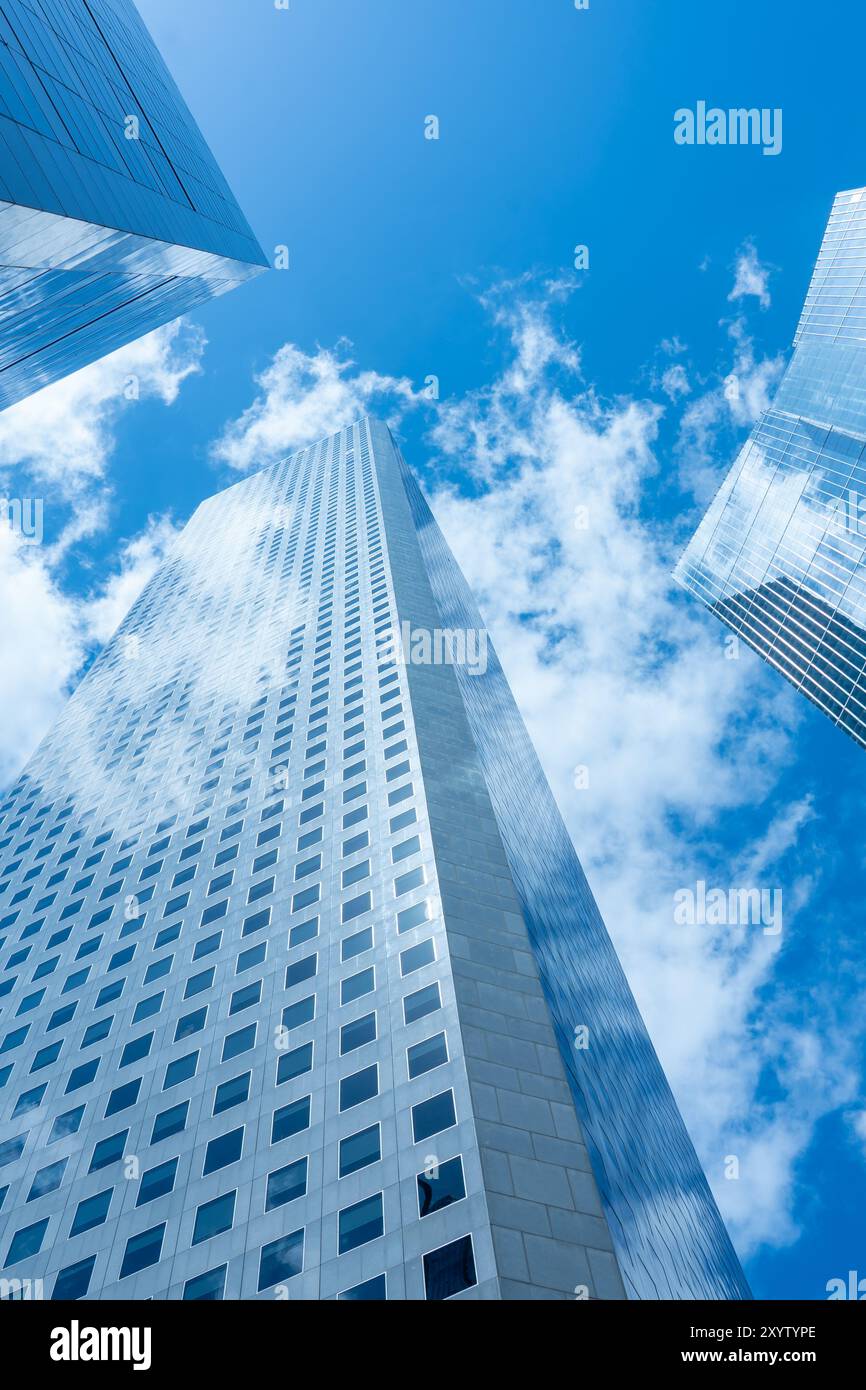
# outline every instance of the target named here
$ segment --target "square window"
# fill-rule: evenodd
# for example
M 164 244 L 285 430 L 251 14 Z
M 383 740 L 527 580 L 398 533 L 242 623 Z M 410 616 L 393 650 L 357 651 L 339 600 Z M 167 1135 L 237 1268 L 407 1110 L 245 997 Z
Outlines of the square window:
M 240 974 L 260 964 L 265 960 L 267 951 L 267 942 L 260 942 L 259 944 L 244 951 L 238 955 L 235 974 Z
M 223 1265 L 218 1268 L 191 1279 L 186 1282 L 183 1293 L 183 1301 L 223 1301 L 227 1269 L 227 1265 Z
M 421 848 L 420 837 L 416 835 L 392 848 L 392 862 L 396 864 L 416 853 L 419 853 Z
M 141 1077 L 114 1090 L 110 1095 L 103 1118 L 107 1118 L 132 1106 L 137 1102 L 141 1084 Z
M 236 1195 L 235 1190 L 200 1206 L 196 1212 L 194 1229 L 191 1244 L 195 1245 L 231 1229 L 233 1223 Z
M 253 1023 L 242 1029 L 228 1035 L 224 1041 L 222 1053 L 222 1062 L 232 1059 L 250 1050 L 255 1046 L 257 1029 L 257 1024 Z
M 287 968 L 284 988 L 288 989 L 315 977 L 317 970 L 317 952 L 302 959 Z
M 50 1220 L 46 1218 L 25 1228 L 19 1229 L 15 1234 L 9 1247 L 4 1269 L 39 1254 Z
M 411 1046 L 407 1052 L 408 1070 L 409 1078 L 412 1079 L 447 1063 L 448 1059 L 448 1053 L 446 1036 L 444 1032 Z
M 457 1124 L 453 1092 L 449 1090 L 416 1105 L 412 1109 L 413 1141 L 418 1143 Z
M 211 988 L 215 977 L 215 971 L 213 967 L 208 970 L 190 978 L 187 983 L 183 998 L 186 1000 Z
M 338 1250 L 341 1255 L 368 1243 L 384 1234 L 384 1226 L 382 1194 L 378 1193 L 341 1211 L 339 1215 L 339 1227 Z
M 65 1302 L 78 1300 L 85 1297 L 89 1288 L 97 1256 L 93 1255 L 75 1264 L 67 1267 L 59 1272 L 54 1287 L 51 1300 Z
M 208 1009 L 204 1007 L 181 1018 L 177 1023 L 174 1036 L 174 1042 L 176 1043 L 202 1030 L 206 1025 Z
M 341 1112 L 353 1108 L 378 1094 L 378 1065 L 375 1064 L 341 1080 L 340 1085 L 340 1100 L 339 1107 Z
M 281 1238 L 262 1247 L 260 1258 L 258 1285 L 258 1292 L 301 1274 L 303 1266 L 304 1231 L 300 1230 Z
M 341 982 L 341 1005 L 345 1005 L 375 990 L 375 970 L 373 966 L 354 975 L 348 977 Z
M 372 893 L 367 892 L 342 905 L 341 914 L 342 923 L 345 924 L 372 910 Z
M 27 1199 L 28 1203 L 57 1190 L 61 1185 L 68 1160 L 64 1158 L 38 1171 L 34 1176 Z
M 395 896 L 399 897 L 425 884 L 425 871 L 423 865 L 396 878 L 394 885 Z
M 342 876 L 342 889 L 348 888 L 370 876 L 370 860 L 365 860 L 343 871 Z
M 283 1206 L 305 1195 L 307 1190 L 307 1178 L 308 1160 L 306 1157 L 268 1175 L 265 1209 L 267 1211 Z
M 233 1131 L 213 1139 L 207 1145 L 203 1168 L 201 1176 L 206 1176 L 240 1160 L 242 1154 L 244 1131 L 244 1126 Z
M 381 1144 L 380 1127 L 378 1123 L 340 1141 L 339 1156 L 339 1174 L 341 1178 L 379 1161 L 381 1157 Z
M 273 1144 L 295 1135 L 310 1127 L 311 1101 L 311 1096 L 307 1096 L 275 1111 L 273 1116 L 271 1142 Z
M 320 885 L 316 884 L 300 893 L 294 895 L 291 904 L 291 911 L 293 913 L 303 910 L 319 901 L 320 895 Z
M 471 1236 L 466 1236 L 423 1256 L 426 1300 L 442 1301 L 478 1284 Z
M 403 933 L 421 925 L 429 919 L 429 903 L 425 900 L 397 914 L 397 925 L 398 933 Z
M 200 1052 L 196 1051 L 170 1063 L 166 1070 L 163 1086 L 163 1090 L 169 1089 L 193 1077 L 196 1072 Z
M 283 1054 L 278 1060 L 277 1073 L 277 1086 L 282 1085 L 312 1070 L 313 1062 L 313 1043 L 310 1042 Z
M 291 929 L 289 937 L 289 948 L 292 949 L 318 937 L 318 916 Z
M 262 990 L 262 981 L 258 980 L 238 990 L 231 996 L 229 1012 L 229 1016 L 233 1016 L 259 1003 Z
M 150 1142 L 151 1146 L 184 1130 L 190 1102 L 186 1101 L 158 1115 L 155 1119 Z
M 408 1025 L 425 1017 L 441 1008 L 440 985 L 436 982 L 404 998 L 404 1022 Z
M 401 953 L 400 958 L 401 975 L 404 977 L 435 961 L 435 951 L 432 937 L 418 944 Z
M 356 1301 L 386 1301 L 386 1276 L 382 1274 L 353 1287 L 339 1294 L 337 1300 Z
M 173 1190 L 178 1162 L 176 1157 L 167 1162 L 144 1173 L 141 1180 L 136 1206 L 139 1207 L 168 1194 Z
M 118 1065 L 118 1069 L 122 1069 L 148 1056 L 150 1051 L 154 1035 L 151 1033 L 127 1043 L 122 1052 Z
M 159 1262 L 165 1230 L 165 1223 L 131 1238 L 127 1243 L 121 1268 L 119 1278 L 123 1279 L 132 1275 Z
M 285 1008 L 282 1013 L 282 1028 L 291 1031 L 310 1022 L 315 1018 L 316 996 L 312 995 Z
M 97 1143 L 93 1151 L 89 1173 L 98 1171 L 121 1159 L 124 1152 L 129 1130 L 124 1130 Z
M 376 1039 L 377 1031 L 376 1014 L 372 1013 L 343 1026 L 341 1030 L 340 1049 L 341 1056 L 353 1051 Z
M 374 935 L 372 926 L 344 940 L 341 947 L 341 959 L 343 963 L 353 959 L 371 949 L 374 943 Z
M 464 1199 L 466 1195 L 462 1158 L 456 1157 L 417 1175 L 419 1210 L 420 1217 L 425 1217 Z
M 228 1110 L 239 1104 L 245 1103 L 249 1096 L 251 1079 L 251 1071 L 220 1084 L 216 1089 L 213 1108 L 213 1115 L 215 1116 Z

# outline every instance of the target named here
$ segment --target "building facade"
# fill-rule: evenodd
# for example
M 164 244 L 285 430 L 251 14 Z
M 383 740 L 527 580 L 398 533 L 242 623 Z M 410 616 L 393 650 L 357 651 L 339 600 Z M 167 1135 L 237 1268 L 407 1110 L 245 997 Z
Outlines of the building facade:
M 866 330 L 866 188 L 837 195 L 796 335 L 794 353 L 771 407 L 763 414 L 674 571 L 682 584 L 861 746 L 866 745 Z
M 7 406 L 260 273 L 268 263 L 131 0 L 53 0 L 51 5 L 5 0 L 0 13 L 0 409 Z
M 464 580 L 387 428 L 367 419 L 205 501 L 0 807 L 0 1276 L 11 1290 L 40 1287 L 47 1298 L 381 1300 L 749 1297 L 749 1290 L 547 784 Z

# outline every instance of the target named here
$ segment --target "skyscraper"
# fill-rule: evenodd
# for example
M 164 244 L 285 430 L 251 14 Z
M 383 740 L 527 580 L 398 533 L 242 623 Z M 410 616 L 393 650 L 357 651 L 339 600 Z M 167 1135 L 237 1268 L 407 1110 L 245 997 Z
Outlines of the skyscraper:
M 677 579 L 859 744 L 866 742 L 866 400 L 866 190 L 853 190 L 836 197 L 795 339 L 795 350 L 771 408 L 764 413 L 707 512 L 675 571 Z
M 749 1292 L 700 1166 L 467 586 L 387 428 L 367 419 L 204 502 L 0 808 L 0 1278 L 43 1282 L 46 1297 L 373 1299 L 748 1298 Z
M 50 6 L 5 0 L 0 13 L 0 409 L 260 273 L 267 264 L 255 238 L 131 0 L 54 0 Z

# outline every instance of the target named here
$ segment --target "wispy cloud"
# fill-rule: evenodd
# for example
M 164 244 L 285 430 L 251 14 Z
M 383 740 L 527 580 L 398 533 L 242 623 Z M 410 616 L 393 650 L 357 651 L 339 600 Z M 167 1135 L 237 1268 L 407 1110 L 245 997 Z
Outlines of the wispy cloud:
M 105 530 L 111 519 L 110 465 L 121 417 L 141 400 L 154 399 L 170 407 L 177 399 L 184 382 L 200 370 L 205 341 L 201 332 L 179 320 L 0 413 L 0 491 L 11 497 L 39 495 L 53 532 L 41 545 L 26 545 L 5 520 L 0 523 L 0 684 L 0 785 L 8 782 L 20 768 L 59 711 L 91 648 L 107 639 L 157 563 L 174 529 L 169 519 L 152 519 L 142 536 L 119 546 L 116 571 L 91 593 L 70 593 L 63 586 L 65 560 L 83 543 Z
M 508 341 L 502 372 L 486 389 L 440 404 L 430 434 L 434 508 L 479 598 L 510 679 L 714 1186 L 742 1250 L 795 1239 L 795 1170 L 821 1118 L 855 1096 L 859 1074 L 834 999 L 816 987 L 807 1001 L 782 990 L 768 1006 L 785 941 L 749 927 L 681 928 L 673 920 L 674 893 L 700 879 L 784 889 L 787 932 L 818 887 L 800 842 L 812 815 L 810 799 L 772 809 L 773 789 L 790 756 L 799 713 L 795 697 L 749 656 L 729 662 L 721 633 L 671 585 L 671 544 L 646 517 L 658 482 L 657 439 L 664 412 L 682 408 L 680 440 L 692 440 L 708 478 L 728 462 L 717 457 L 719 436 L 743 428 L 763 410 L 782 367 L 781 358 L 759 358 L 742 319 L 724 324 L 736 389 L 726 379 L 695 397 L 684 344 L 673 339 L 662 349 L 672 364 L 653 380 L 664 400 L 620 399 L 608 405 L 583 378 L 580 349 L 560 328 L 559 309 L 570 287 L 557 281 L 537 292 L 528 276 L 482 295 L 482 307 Z M 215 455 L 239 470 L 261 466 L 374 408 L 395 423 L 420 400 L 408 381 L 357 370 L 343 351 L 307 354 L 288 344 L 260 379 L 257 402 L 219 440 Z M 720 828 L 748 814 L 758 836 L 733 854 Z M 818 1075 L 801 1035 L 804 1018 L 832 1052 Z M 782 1089 L 771 1102 L 762 1093 L 768 1071 Z M 738 1159 L 740 1179 L 725 1182 L 726 1159 Z M 589 769 L 589 789 L 577 790 L 577 767 Z
M 282 346 L 267 369 L 256 378 L 259 394 L 240 419 L 229 424 L 213 448 L 214 457 L 240 473 L 257 469 L 334 432 L 377 407 L 392 410 L 396 402 L 405 407 L 421 399 L 410 381 L 368 371 L 357 371 L 349 353 L 351 345 L 343 342 L 334 349 L 320 349 L 310 356 L 291 343 Z
M 155 398 L 170 406 L 176 400 L 184 380 L 199 371 L 205 342 L 201 331 L 179 320 L 42 390 L 0 413 L 0 469 L 26 470 L 32 479 L 51 487 L 55 496 L 80 500 L 104 474 L 114 446 L 116 427 L 121 415 L 140 399 Z
M 24 545 L 6 522 L 0 522 L 0 610 L 3 614 L 0 637 L 0 785 L 6 785 L 44 733 L 68 692 L 68 685 L 80 666 L 83 654 L 74 602 L 61 592 L 38 547 Z
M 769 1025 L 761 1022 L 759 1002 L 774 980 L 784 943 L 746 926 L 683 929 L 673 922 L 673 895 L 681 886 L 744 874 L 743 886 L 779 886 L 787 896 L 786 931 L 816 886 L 801 862 L 801 837 L 811 814 L 809 803 L 771 810 L 773 788 L 788 760 L 798 716 L 796 699 L 748 655 L 727 661 L 721 631 L 671 589 L 669 544 L 656 527 L 642 519 L 654 487 L 660 407 L 651 401 L 621 400 L 606 406 L 580 377 L 574 347 L 564 336 L 559 352 L 551 302 L 524 300 L 513 309 L 497 306 L 497 320 L 510 336 L 510 360 L 491 387 L 443 407 L 432 437 L 440 477 L 470 471 L 475 496 L 455 485 L 441 486 L 432 498 L 435 511 L 474 589 L 653 1035 L 722 1204 L 745 1252 L 760 1242 L 794 1239 L 794 1172 L 820 1118 L 856 1093 L 857 1073 L 831 998 L 778 998 Z M 746 814 L 761 830 L 757 844 L 733 868 L 720 829 Z M 791 1047 L 805 1016 L 834 1049 L 818 1074 L 802 1047 Z M 761 1086 L 769 1067 L 780 1081 L 783 1098 L 767 1102 Z M 739 1181 L 723 1180 L 728 1155 L 740 1160 Z M 574 769 L 589 769 L 589 789 L 577 790 Z
M 794 807 L 772 799 L 789 759 L 800 710 L 795 696 L 750 656 L 728 661 L 721 632 L 671 584 L 671 542 L 649 517 L 659 480 L 658 437 L 664 417 L 681 410 L 680 441 L 696 437 L 707 472 L 728 466 L 714 455 L 721 431 L 752 419 L 780 371 L 779 359 L 758 359 L 741 319 L 725 326 L 742 391 L 728 400 L 722 380 L 699 398 L 685 393 L 701 380 L 683 360 L 681 376 L 654 379 L 658 398 L 603 400 L 583 376 L 580 349 L 561 328 L 559 310 L 569 286 L 553 283 L 538 293 L 527 279 L 485 294 L 482 305 L 506 340 L 504 366 L 487 388 L 440 404 L 430 434 L 434 509 L 480 601 L 508 675 L 719 1199 L 743 1251 L 796 1238 L 796 1169 L 823 1115 L 855 1104 L 859 1077 L 852 1049 L 863 1029 L 817 981 L 806 995 L 778 983 L 786 942 L 819 887 L 807 845 L 813 811 L 807 792 Z M 90 643 L 106 639 L 174 537 L 172 520 L 157 517 L 119 553 L 115 573 L 98 592 L 75 604 L 59 592 L 44 553 L 24 554 L 12 535 L 0 537 L 0 598 L 11 575 L 18 605 L 0 651 L 3 708 L 19 705 L 29 712 L 0 742 L 0 768 L 9 767 L 48 722 Z M 373 409 L 396 423 L 423 399 L 408 380 L 356 369 L 345 347 L 306 354 L 287 344 L 257 381 L 256 401 L 219 439 L 214 456 L 240 472 L 263 465 Z M 776 938 L 747 927 L 682 928 L 673 920 L 674 893 L 702 879 L 728 884 L 782 887 L 785 893 L 785 932 Z M 724 1181 L 725 1159 L 739 1158 L 740 1179 Z M 671 339 L 664 355 L 684 359 L 684 344 Z M 589 788 L 578 790 L 577 767 L 589 769 Z M 746 819 L 755 832 L 749 839 L 736 829 Z
M 762 309 L 769 309 L 771 302 L 769 289 L 770 267 L 761 263 L 758 257 L 757 250 L 752 242 L 747 241 L 739 251 L 735 265 L 735 283 L 727 298 L 733 302 L 749 297 L 757 298 Z
M 743 430 L 752 426 L 769 406 L 786 365 L 784 355 L 761 356 L 758 352 L 745 320 L 740 316 L 724 325 L 731 354 L 722 369 L 705 389 L 691 397 L 680 421 L 676 450 L 679 461 L 680 484 L 702 507 L 711 498 L 731 464 Z
M 150 517 L 144 531 L 121 547 L 118 568 L 110 577 L 102 590 L 82 605 L 81 614 L 88 639 L 101 645 L 110 639 L 149 580 L 156 572 L 181 529 L 168 516 Z

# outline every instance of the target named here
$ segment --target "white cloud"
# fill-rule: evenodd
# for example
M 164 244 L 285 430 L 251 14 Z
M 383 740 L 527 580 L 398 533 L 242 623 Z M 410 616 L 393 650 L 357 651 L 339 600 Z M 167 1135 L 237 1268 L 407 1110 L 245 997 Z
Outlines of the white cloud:
M 747 928 L 680 928 L 672 919 L 675 890 L 721 873 L 737 876 L 737 885 L 784 888 L 786 934 L 815 887 L 799 865 L 797 845 L 812 812 L 808 799 L 766 817 L 764 834 L 733 868 L 720 860 L 713 841 L 721 819 L 768 805 L 779 770 L 790 760 L 798 698 L 746 652 L 738 663 L 724 660 L 723 633 L 672 585 L 670 548 L 661 532 L 642 518 L 657 475 L 655 448 L 662 408 L 651 401 L 623 400 L 608 406 L 581 380 L 579 350 L 555 328 L 549 306 L 566 291 L 554 285 L 539 305 L 525 282 L 484 300 L 490 313 L 511 338 L 511 359 L 491 388 L 441 406 L 432 438 L 446 472 L 472 473 L 479 494 L 470 498 L 442 486 L 433 507 L 487 615 L 494 640 L 686 1118 L 743 1252 L 758 1243 L 794 1239 L 795 1168 L 823 1114 L 854 1101 L 857 1079 L 849 1038 L 818 989 L 802 1006 L 774 987 L 782 939 Z M 0 708 L 19 712 L 0 733 L 0 772 L 14 770 L 55 714 L 91 642 L 107 639 L 174 536 L 170 519 L 156 519 L 120 553 L 118 570 L 100 591 L 76 605 L 57 589 L 46 554 L 24 553 L 13 536 L 0 532 L 0 601 L 13 615 L 0 636 Z M 339 349 L 307 355 L 287 344 L 259 379 L 256 402 L 222 435 L 214 454 L 239 472 L 264 465 L 374 409 L 410 409 L 420 398 L 408 381 L 356 370 Z M 754 418 L 780 370 L 779 359 L 758 360 L 739 319 L 728 329 L 742 392 L 730 401 L 721 385 L 687 405 L 681 440 L 697 439 L 707 472 L 719 466 L 712 451 L 719 429 Z M 66 404 L 74 413 L 90 402 L 97 417 L 69 445 L 66 478 L 99 479 L 110 449 L 117 394 L 94 383 Z M 44 430 L 38 414 L 0 434 L 0 464 L 24 455 L 49 477 L 51 449 L 62 428 L 52 413 Z M 189 372 L 158 356 L 149 378 L 166 401 Z M 75 513 L 79 532 L 101 524 L 101 492 L 88 482 L 88 507 Z M 725 1157 L 740 1159 L 739 1182 L 721 1180 Z M 575 790 L 573 769 L 589 766 L 590 790 Z M 776 1080 L 772 1103 L 760 1091 L 767 1072 Z M 666 354 L 680 356 L 684 346 L 672 339 Z M 676 405 L 685 393 L 675 387 L 666 393 Z
M 177 532 L 168 518 L 152 518 L 144 532 L 121 547 L 118 570 L 89 596 L 76 598 L 62 591 L 49 562 L 52 552 L 23 543 L 4 520 L 0 525 L 0 653 L 0 786 L 7 785 L 20 770 L 64 705 L 88 652 L 108 640 L 158 565 Z
M 681 486 L 693 494 L 697 502 L 703 506 L 709 501 L 733 462 L 735 432 L 751 427 L 769 406 L 786 366 L 784 356 L 759 357 L 742 317 L 726 324 L 728 337 L 733 346 L 733 356 L 717 383 L 690 401 L 681 418 L 677 448 Z M 726 458 L 721 440 L 730 451 Z
M 661 388 L 671 400 L 690 394 L 691 387 L 686 369 L 678 363 L 666 369 L 661 378 Z
M 738 316 L 724 325 L 733 348 L 732 358 L 708 389 L 693 397 L 682 417 L 677 448 L 681 487 L 693 493 L 699 506 L 704 507 L 717 489 L 721 478 L 731 465 L 735 451 L 734 432 L 752 426 L 769 406 L 786 364 L 783 354 L 764 357 L 758 355 L 744 318 Z M 735 283 L 727 298 L 731 303 L 756 298 L 765 310 L 771 302 L 768 286 L 771 268 L 760 263 L 753 243 L 747 241 L 738 254 L 735 266 Z M 673 400 L 675 395 L 663 382 L 663 388 Z
M 104 474 L 114 443 L 114 428 L 122 412 L 131 408 L 137 399 L 153 397 L 168 405 L 174 404 L 184 380 L 199 371 L 205 344 L 202 332 L 180 319 L 40 391 L 0 413 L 0 469 L 24 469 L 35 481 L 52 487 L 55 495 L 79 502 Z
M 28 757 L 60 709 L 68 693 L 68 685 L 80 665 L 83 653 L 74 604 L 59 590 L 37 546 L 24 545 L 6 522 L 0 522 L 0 610 L 3 614 L 0 635 L 0 784 L 5 785 Z
M 771 298 L 768 287 L 771 268 L 760 263 L 754 243 L 748 242 L 739 251 L 735 265 L 735 283 L 727 299 L 732 302 L 749 297 L 754 297 L 758 299 L 762 309 L 769 309 L 771 302 Z
M 67 594 L 61 584 L 62 564 L 74 547 L 105 529 L 110 515 L 111 489 L 106 477 L 120 416 L 138 400 L 152 398 L 173 405 L 185 380 L 198 371 L 205 344 L 201 331 L 178 320 L 0 413 L 0 465 L 3 494 L 13 498 L 41 496 L 49 539 L 39 545 L 25 545 L 5 520 L 0 521 L 0 686 L 0 786 L 16 775 L 60 710 L 92 645 L 105 640 L 155 565 L 172 531 L 169 521 L 152 520 L 144 534 L 121 549 L 118 573 L 108 578 L 105 589 L 88 596 Z
M 320 349 L 310 356 L 289 342 L 279 350 L 270 366 L 256 379 L 260 394 L 239 420 L 230 424 L 212 450 L 215 457 L 240 472 L 261 468 L 336 431 L 370 411 L 376 403 L 390 398 L 408 405 L 419 399 L 408 379 L 384 376 L 374 372 L 355 372 L 353 362 L 344 354 L 350 345 L 341 342 L 335 350 Z
M 91 641 L 103 644 L 111 638 L 148 581 L 155 574 L 180 530 L 168 517 L 151 517 L 144 531 L 122 547 L 120 555 L 120 568 L 108 581 L 101 593 L 83 605 L 82 615 L 87 635 Z
M 863 1147 L 864 1155 L 866 1155 L 866 1111 L 860 1110 L 849 1114 L 848 1119 L 851 1130 Z
M 433 438 L 441 471 L 470 470 L 480 493 L 470 498 L 444 486 L 432 497 L 435 512 L 479 600 L 496 645 L 688 1123 L 743 1252 L 767 1240 L 792 1239 L 795 1168 L 821 1115 L 850 1099 L 857 1077 L 830 1002 L 807 1001 L 808 1033 L 834 1040 L 819 1068 L 793 1021 L 797 1005 L 786 999 L 775 1007 L 772 1025 L 758 1025 L 758 993 L 772 985 L 783 941 L 752 927 L 682 928 L 673 921 L 674 892 L 721 874 L 722 886 L 783 888 L 786 932 L 815 887 L 798 865 L 797 842 L 812 813 L 808 801 L 766 817 L 764 835 L 738 866 L 719 861 L 713 840 L 720 821 L 746 811 L 757 818 L 789 756 L 799 710 L 795 696 L 746 651 L 740 661 L 726 661 L 722 630 L 673 588 L 670 551 L 663 536 L 640 516 L 654 485 L 658 406 L 627 400 L 605 408 L 579 381 L 572 345 L 551 352 L 551 322 L 544 303 L 498 313 L 512 335 L 513 361 L 489 389 L 443 407 Z M 784 1089 L 784 1100 L 771 1104 L 760 1098 L 760 1082 L 771 1067 Z M 724 1158 L 733 1153 L 742 1163 L 739 1183 L 723 1181 Z M 589 767 L 590 789 L 576 791 L 573 770 Z

